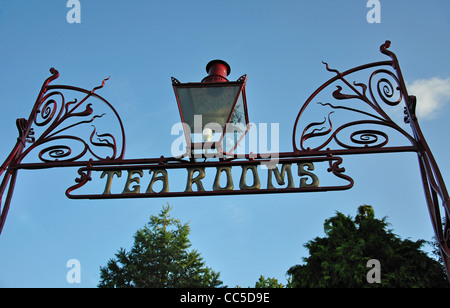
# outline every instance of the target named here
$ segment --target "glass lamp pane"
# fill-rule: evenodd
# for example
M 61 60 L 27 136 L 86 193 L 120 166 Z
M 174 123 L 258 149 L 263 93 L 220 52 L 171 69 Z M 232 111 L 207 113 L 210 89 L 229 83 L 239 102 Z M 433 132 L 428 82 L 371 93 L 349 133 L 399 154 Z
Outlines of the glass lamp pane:
M 237 102 L 236 106 L 230 119 L 230 123 L 228 124 L 223 140 L 223 147 L 224 151 L 228 153 L 232 153 L 238 143 L 245 134 L 247 130 L 245 113 L 242 92 Z
M 202 115 L 202 128 L 209 123 L 218 123 L 223 128 L 224 128 L 234 104 L 237 96 L 241 87 L 239 84 L 235 86 L 220 86 L 198 87 L 178 87 L 177 92 L 184 121 L 187 124 L 191 127 L 192 132 L 194 128 L 194 115 Z
M 230 119 L 230 123 L 233 124 L 243 123 L 245 126 L 246 120 L 245 115 L 245 111 L 244 106 L 242 92 L 239 96 L 236 106 Z

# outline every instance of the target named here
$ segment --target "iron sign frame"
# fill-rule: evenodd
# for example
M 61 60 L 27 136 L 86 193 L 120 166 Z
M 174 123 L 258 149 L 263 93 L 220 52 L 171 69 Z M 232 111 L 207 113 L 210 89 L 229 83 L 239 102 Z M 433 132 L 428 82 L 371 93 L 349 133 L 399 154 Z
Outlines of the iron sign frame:
M 327 71 L 336 74 L 314 91 L 301 108 L 295 121 L 292 136 L 292 151 L 277 153 L 281 163 L 318 162 L 329 162 L 328 171 L 347 181 L 347 185 L 326 187 L 316 185 L 287 189 L 227 189 L 174 192 L 163 189 L 159 193 L 79 195 L 72 194 L 91 180 L 91 173 L 95 171 L 152 169 L 159 170 L 178 168 L 194 169 L 213 167 L 226 169 L 235 166 L 255 166 L 266 162 L 267 153 L 236 154 L 231 157 L 225 157 L 212 161 L 191 159 L 189 151 L 179 157 L 167 157 L 136 159 L 125 159 L 125 131 L 119 115 L 110 103 L 95 92 L 103 87 L 107 79 L 99 86 L 91 90 L 65 85 L 50 85 L 59 75 L 58 71 L 52 68 L 50 77 L 45 80 L 28 119 L 20 119 L 16 121 L 19 133 L 16 145 L 0 168 L 0 202 L 4 197 L 0 218 L 0 234 L 4 226 L 11 202 L 18 171 L 22 169 L 42 169 L 64 167 L 79 167 L 75 185 L 67 189 L 66 194 L 71 199 L 94 199 L 191 196 L 300 192 L 350 189 L 353 185 L 353 179 L 344 173 L 345 169 L 340 166 L 343 156 L 376 153 L 413 152 L 417 153 L 426 202 L 447 273 L 450 274 L 450 249 L 448 244 L 450 239 L 450 198 L 440 170 L 420 128 L 416 114 L 416 98 L 408 93 L 397 57 L 389 48 L 391 43 L 387 40 L 380 48 L 381 53 L 388 56 L 388 60 L 366 64 L 341 72 L 331 68 L 325 63 Z M 104 115 L 96 113 L 96 107 L 91 102 L 92 98 L 104 104 L 119 125 L 118 134 L 98 133 L 96 127 L 91 124 Z M 300 125 L 306 111 L 314 102 L 331 110 L 321 121 L 309 122 L 304 126 Z M 384 111 L 386 107 L 397 106 L 404 101 L 404 122 L 410 125 L 412 134 L 407 132 Z M 364 118 L 345 122 L 336 128 L 331 118 L 334 111 L 344 111 Z M 70 129 L 83 125 L 94 127 L 88 138 L 66 134 Z M 390 146 L 389 135 L 385 130 L 398 132 L 407 141 L 407 145 Z M 28 163 L 22 161 L 34 148 L 41 148 L 38 155 L 40 162 Z M 316 101 L 317 97 L 330 88 L 334 89 L 332 96 L 333 103 Z M 369 75 L 365 82 L 357 81 L 353 74 L 367 71 Z M 64 95 L 65 90 L 81 95 L 80 101 L 76 98 L 69 101 Z M 81 150 L 74 154 L 74 148 L 64 143 L 70 140 L 81 145 Z M 111 155 L 103 156 L 96 153 L 96 148 L 108 149 Z M 345 142 L 339 135 L 346 130 L 352 130 Z M 313 147 L 307 145 L 311 140 L 325 140 Z M 37 137 L 34 130 L 37 126 L 43 128 L 43 132 Z M 443 208 L 444 223 L 441 212 L 441 204 Z M 179 81 L 172 79 L 174 85 Z

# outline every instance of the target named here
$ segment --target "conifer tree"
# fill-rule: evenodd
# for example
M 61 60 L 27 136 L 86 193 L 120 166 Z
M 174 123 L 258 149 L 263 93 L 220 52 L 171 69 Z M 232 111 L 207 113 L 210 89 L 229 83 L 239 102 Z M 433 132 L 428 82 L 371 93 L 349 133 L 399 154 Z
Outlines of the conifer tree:
M 197 250 L 189 250 L 191 244 L 188 238 L 190 230 L 189 224 L 181 224 L 180 220 L 172 218 L 169 213 L 172 209 L 168 204 L 157 216 L 152 215 L 148 223 L 134 235 L 134 244 L 129 252 L 122 248 L 115 254 L 115 258 L 109 260 L 106 266 L 100 268 L 100 279 L 99 287 L 150 288 L 209 287 L 218 287 L 223 283 L 219 279 L 220 274 L 205 266 L 205 263 Z
M 427 242 L 423 240 L 413 241 L 407 239 L 403 240 L 388 229 L 386 218 L 376 219 L 372 206 L 365 205 L 358 207 L 358 213 L 354 219 L 339 212 L 334 216 L 326 220 L 324 224 L 325 237 L 317 237 L 304 245 L 309 251 L 310 256 L 304 259 L 304 264 L 292 266 L 288 271 L 289 281 L 288 287 L 398 287 L 402 288 L 417 287 L 449 287 L 449 283 L 443 266 L 420 249 Z M 366 265 L 372 259 L 379 261 L 380 266 L 379 270 L 380 278 L 379 283 L 368 281 L 367 276 L 371 268 Z

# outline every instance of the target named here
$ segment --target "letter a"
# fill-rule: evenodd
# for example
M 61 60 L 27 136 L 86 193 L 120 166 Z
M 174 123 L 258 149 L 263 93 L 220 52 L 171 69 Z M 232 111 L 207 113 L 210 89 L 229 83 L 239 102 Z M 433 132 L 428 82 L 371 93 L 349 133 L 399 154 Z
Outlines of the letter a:
M 367 262 L 366 267 L 374 267 L 370 270 L 369 270 L 366 276 L 367 282 L 371 284 L 376 283 L 381 283 L 381 268 L 379 260 L 375 259 L 372 259 Z
M 66 267 L 71 268 L 67 273 L 66 278 L 67 282 L 71 284 L 76 283 L 81 283 L 81 268 L 80 261 L 76 259 L 71 259 L 67 261 Z
M 366 18 L 368 23 L 381 23 L 381 4 L 379 0 L 369 0 L 366 7 L 371 8 L 372 8 L 367 14 Z
M 66 18 L 68 23 L 81 23 L 81 5 L 79 1 L 80 0 L 68 0 L 66 7 L 71 8 L 68 12 Z

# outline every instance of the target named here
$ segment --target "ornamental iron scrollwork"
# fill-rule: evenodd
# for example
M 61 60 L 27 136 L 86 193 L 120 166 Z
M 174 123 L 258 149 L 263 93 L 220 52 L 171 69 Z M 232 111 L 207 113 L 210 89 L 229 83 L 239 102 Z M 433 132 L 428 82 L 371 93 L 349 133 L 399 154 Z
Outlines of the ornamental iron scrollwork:
M 50 85 L 51 82 L 59 77 L 59 73 L 55 68 L 50 69 L 51 76 L 46 79 L 41 89 L 28 119 L 22 118 L 16 121 L 19 134 L 16 144 L 8 157 L 0 168 L 0 175 L 2 179 L 0 190 L 0 205 L 6 189 L 8 190 L 5 200 L 1 209 L 0 222 L 0 233 L 3 228 L 8 211 L 14 187 L 18 169 L 26 168 L 31 169 L 38 169 L 62 166 L 83 166 L 98 160 L 104 163 L 113 163 L 123 159 L 125 148 L 125 134 L 122 122 L 117 112 L 110 103 L 94 92 L 104 87 L 105 83 L 109 78 L 104 79 L 101 85 L 90 90 L 64 85 Z M 114 134 L 107 131 L 101 131 L 97 126 L 102 118 L 108 116 L 107 123 L 115 123 Z M 24 162 L 27 157 L 32 162 Z
M 450 200 L 444 180 L 436 162 L 420 129 L 415 111 L 417 102 L 414 96 L 409 96 L 396 54 L 389 50 L 390 42 L 386 41 L 380 48 L 381 53 L 387 56 L 388 60 L 370 63 L 341 72 L 324 62 L 327 71 L 335 75 L 310 95 L 301 108 L 294 123 L 291 152 L 275 153 L 281 162 L 309 165 L 309 162 L 329 162 L 328 172 L 343 180 L 346 185 L 339 186 L 319 186 L 318 182 L 311 186 L 295 187 L 288 186 L 278 191 L 268 184 L 266 189 L 259 189 L 259 185 L 244 186 L 244 191 L 234 191 L 228 183 L 224 189 L 217 185 L 213 191 L 171 193 L 166 186 L 158 196 L 207 195 L 222 194 L 291 192 L 349 189 L 353 186 L 353 179 L 344 173 L 341 155 L 398 152 L 416 152 L 427 204 L 447 274 L 450 274 Z M 164 179 L 163 170 L 185 168 L 190 171 L 209 167 L 217 168 L 220 177 L 222 170 L 231 171 L 232 166 L 255 166 L 263 163 L 267 153 L 238 154 L 231 158 L 208 161 L 206 156 L 201 158 L 205 161 L 188 160 L 183 157 L 168 157 L 137 159 L 124 159 L 125 135 L 121 119 L 112 105 L 95 92 L 103 87 L 108 78 L 104 79 L 101 85 L 89 90 L 70 86 L 48 85 L 60 75 L 56 69 L 50 69 L 52 75 L 45 80 L 29 118 L 16 120 L 19 135 L 16 145 L 0 168 L 0 205 L 5 194 L 0 217 L 0 233 L 2 229 L 9 209 L 18 169 L 39 169 L 57 167 L 79 167 L 75 185 L 65 191 L 68 198 L 120 198 L 123 194 L 85 195 L 75 195 L 71 193 L 91 181 L 92 172 L 114 172 L 119 164 L 123 170 L 138 170 L 141 174 L 143 169 L 156 170 L 152 182 Z M 113 118 L 108 124 L 115 122 L 113 130 L 103 128 L 102 122 L 107 115 Z M 155 192 L 150 188 L 144 193 L 144 197 Z M 306 170 L 300 170 L 299 174 L 309 174 Z M 26 162 L 24 158 L 30 158 L 33 162 Z M 126 197 L 138 197 L 137 193 Z M 172 83 L 179 83 L 175 78 Z M 39 162 L 33 161 L 37 157 Z
M 324 62 L 328 71 L 337 74 L 321 86 L 309 97 L 302 107 L 296 119 L 293 132 L 293 150 L 297 153 L 304 151 L 326 151 L 346 150 L 365 149 L 365 151 L 414 151 L 416 147 L 416 140 L 400 125 L 392 118 L 387 109 L 399 106 L 403 100 L 408 100 L 401 75 L 396 71 L 397 65 L 395 58 L 393 60 L 371 63 L 342 72 L 332 68 Z M 391 146 L 390 134 L 385 130 L 397 132 L 405 140 L 406 144 Z M 311 116 L 307 112 L 315 107 L 315 112 L 312 116 L 320 115 L 322 119 L 314 122 L 310 122 Z M 391 55 L 387 49 L 391 43 L 387 42 L 381 46 L 382 52 Z M 404 116 L 398 110 L 394 116 Z M 337 124 L 339 116 L 344 119 Z M 347 151 L 347 153 L 353 153 L 358 151 Z
M 449 276 L 450 272 L 450 198 L 441 173 L 429 147 L 421 131 L 416 114 L 416 97 L 408 94 L 400 66 L 396 56 L 389 48 L 392 42 L 386 41 L 380 48 L 380 52 L 388 56 L 390 60 L 371 63 L 353 68 L 343 72 L 333 69 L 325 62 L 326 68 L 329 72 L 335 73 L 335 76 L 320 86 L 307 100 L 302 107 L 295 121 L 292 138 L 293 152 L 298 155 L 328 153 L 343 155 L 352 154 L 396 152 L 405 152 L 409 151 L 418 153 L 420 171 L 427 204 L 443 261 Z M 312 115 L 321 117 L 319 121 L 309 122 L 311 118 L 305 113 L 314 107 L 322 110 Z M 338 121 L 337 112 L 347 112 L 348 117 L 338 124 L 334 124 Z M 400 144 L 392 144 L 390 137 L 394 131 L 399 135 Z M 350 130 L 345 140 L 339 135 L 346 130 Z M 396 113 L 390 115 L 389 110 L 397 107 Z M 401 124 L 393 117 L 402 118 Z M 407 125 L 412 133 L 407 133 Z M 328 112 L 324 112 L 325 107 L 329 108 Z M 316 141 L 314 145 L 309 144 Z
M 101 89 L 109 78 L 103 80 L 102 84 L 89 91 L 76 87 L 60 85 L 50 85 L 45 88 L 41 98 L 37 102 L 29 121 L 33 122 L 30 130 L 33 134 L 37 128 L 41 130 L 40 136 L 27 141 L 32 144 L 18 157 L 21 162 L 35 148 L 41 150 L 36 154 L 42 163 L 55 162 L 74 162 L 82 159 L 105 160 L 112 160 L 123 159 L 125 146 L 125 135 L 122 122 L 117 112 L 108 101 L 95 93 L 96 90 Z M 109 115 L 108 120 L 102 121 L 110 123 L 115 120 L 117 136 L 108 132 L 100 132 L 96 125 L 104 117 Z M 72 145 L 78 143 L 78 148 Z M 58 73 L 53 69 L 54 74 Z

